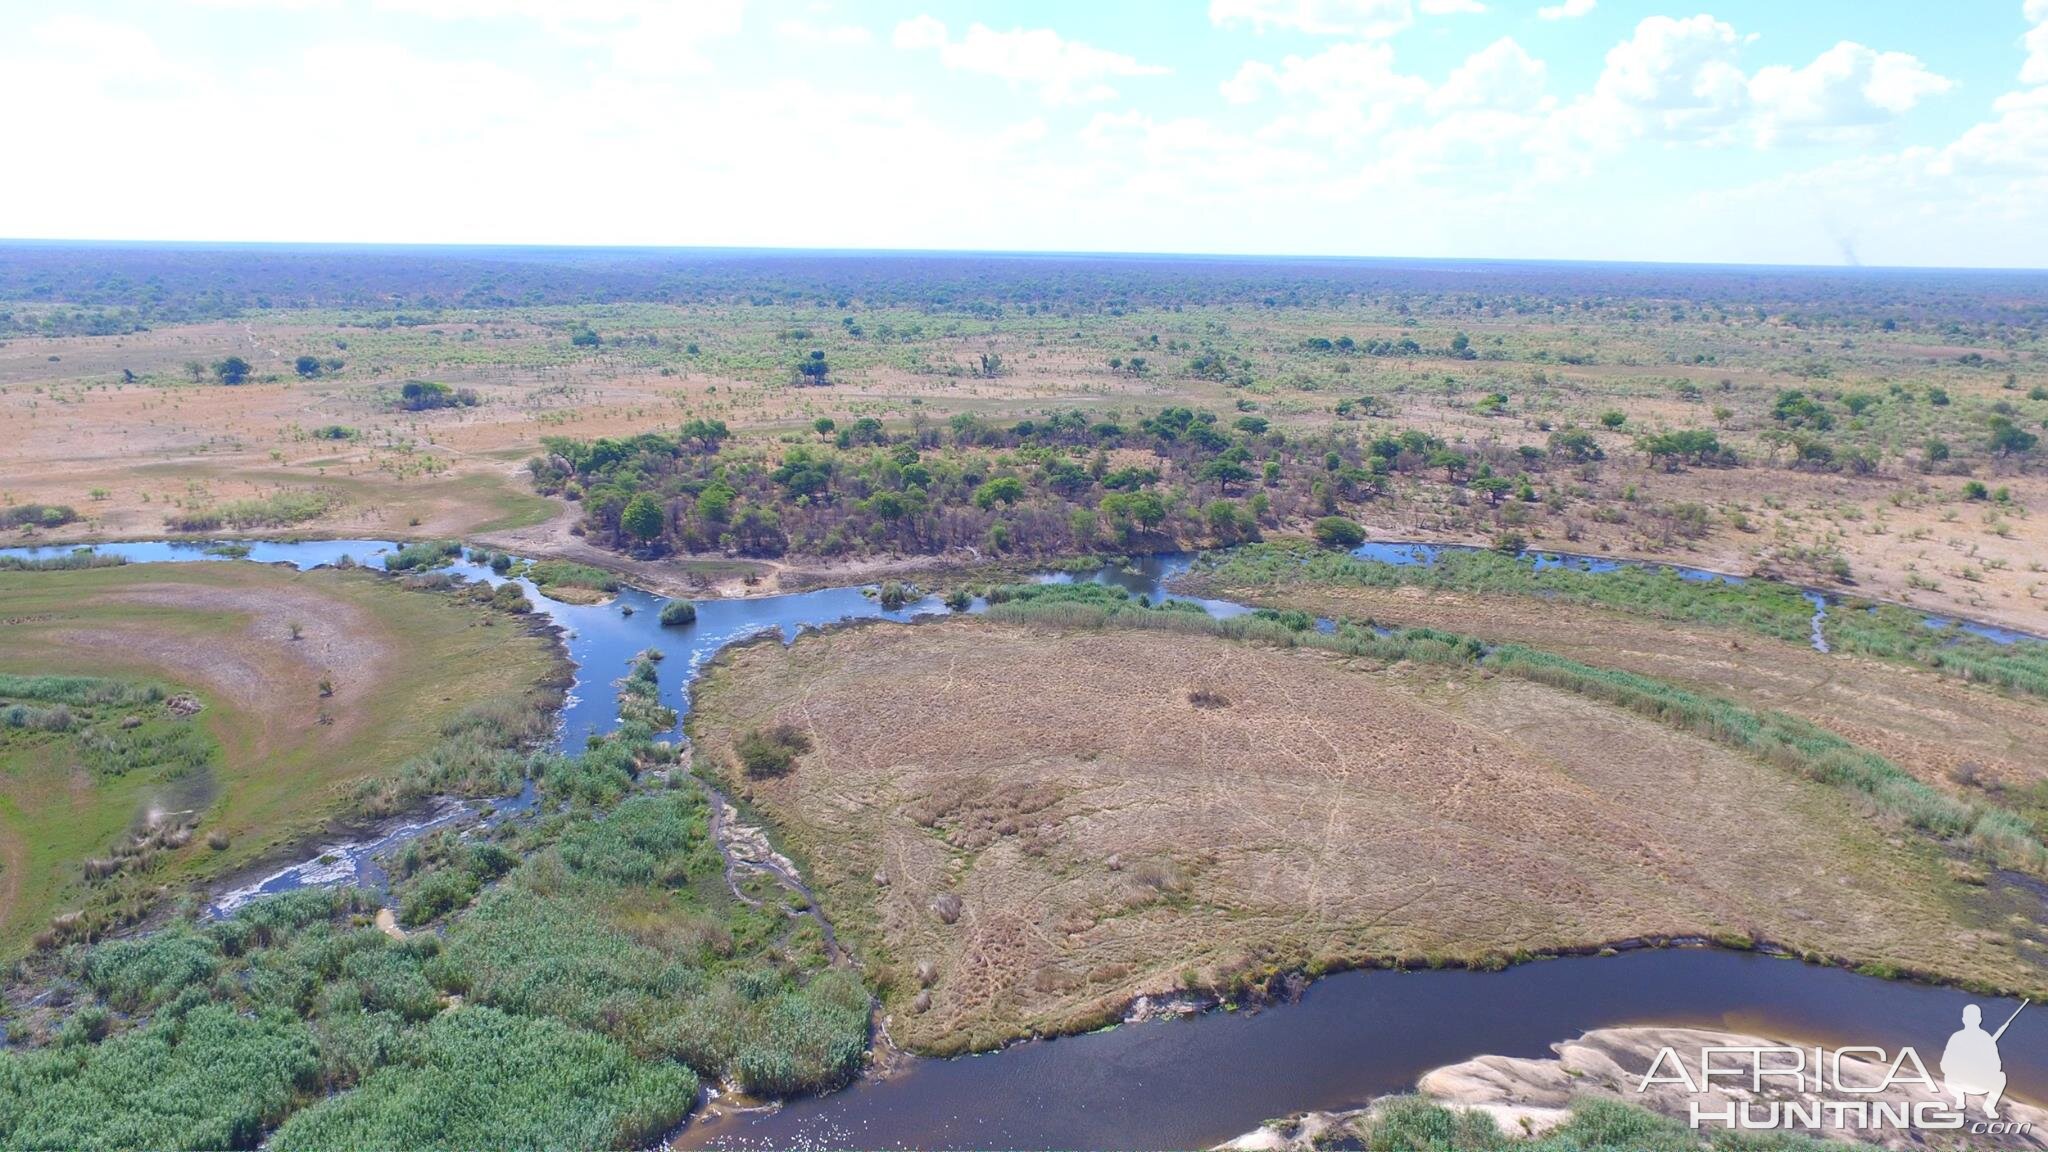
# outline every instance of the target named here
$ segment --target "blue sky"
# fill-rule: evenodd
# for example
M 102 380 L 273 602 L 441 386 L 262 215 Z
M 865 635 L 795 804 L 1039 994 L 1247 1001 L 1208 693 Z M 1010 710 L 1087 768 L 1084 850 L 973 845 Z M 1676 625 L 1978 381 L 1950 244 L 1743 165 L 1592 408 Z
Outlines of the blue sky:
M 0 235 L 16 237 L 1025 249 L 2048 267 L 2048 0 L 1779 0 L 1215 0 L 1002 4 L 606 0 L 0 0 L 0 100 L 10 109 L 9 178 L 0 182 Z

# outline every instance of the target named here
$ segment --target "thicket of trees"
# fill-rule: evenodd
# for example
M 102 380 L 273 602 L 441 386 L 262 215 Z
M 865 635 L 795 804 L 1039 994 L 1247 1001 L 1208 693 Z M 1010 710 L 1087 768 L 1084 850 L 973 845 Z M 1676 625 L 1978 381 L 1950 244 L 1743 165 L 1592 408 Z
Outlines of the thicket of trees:
M 1152 414 L 1092 419 L 1078 411 L 1003 425 L 968 414 L 894 433 L 872 418 L 814 424 L 821 443 L 782 445 L 779 455 L 721 450 L 729 434 L 721 422 L 691 421 L 675 433 L 588 441 L 551 437 L 529 466 L 540 490 L 582 500 L 585 536 L 603 545 L 652 553 L 723 551 L 756 556 L 795 554 L 829 557 L 877 551 L 928 554 L 968 547 L 988 553 L 1045 556 L 1107 550 L 1137 553 L 1246 542 L 1279 525 L 1339 514 L 1377 498 L 1394 474 L 1442 472 L 1447 482 L 1471 484 L 1491 501 L 1536 498 L 1529 479 L 1550 461 L 1545 449 L 1484 447 L 1461 451 L 1414 429 L 1368 439 L 1349 429 L 1292 437 L 1252 414 L 1228 421 L 1213 413 L 1175 406 Z

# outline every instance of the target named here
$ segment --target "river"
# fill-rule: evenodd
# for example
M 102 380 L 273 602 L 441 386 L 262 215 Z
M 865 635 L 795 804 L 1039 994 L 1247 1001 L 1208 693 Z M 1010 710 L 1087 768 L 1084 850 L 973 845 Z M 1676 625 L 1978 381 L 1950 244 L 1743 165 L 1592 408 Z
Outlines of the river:
M 1051 1147 L 1090 1149 L 1207 1146 L 1250 1130 L 1266 1119 L 1304 1110 L 1352 1107 L 1409 1087 L 1428 1069 L 1485 1053 L 1537 1056 L 1590 1028 L 1645 1023 L 1721 1026 L 1788 1039 L 1938 1050 L 1968 1001 L 1984 1003 L 1986 1017 L 2001 1019 L 2018 1005 L 1770 957 L 1700 948 L 1669 948 L 1531 963 L 1499 972 L 1352 972 L 1317 981 L 1297 1002 L 1253 1012 L 1212 1012 L 1181 1020 L 1128 1025 L 1083 1036 L 1020 1043 L 995 1053 L 949 1060 L 916 1060 L 832 1094 L 695 1121 L 676 1136 L 677 1146 L 734 1148 Z M 577 676 L 556 738 L 569 751 L 618 721 L 612 683 L 641 651 L 655 647 L 685 676 L 664 676 L 664 699 L 686 713 L 690 680 L 725 646 L 772 628 L 788 642 L 802 630 L 860 619 L 906 620 L 950 611 L 934 596 L 889 609 L 857 586 L 757 598 L 698 601 L 694 624 L 663 628 L 658 617 L 666 599 L 629 587 L 609 604 L 580 606 L 547 600 L 522 579 L 541 613 L 560 626 Z M 450 804 L 366 842 L 332 844 L 223 898 L 218 913 L 257 895 L 313 883 L 375 882 L 375 856 L 427 828 L 462 818 L 480 806 Z M 308 568 L 348 558 L 375 566 L 392 541 L 352 540 L 254 544 L 247 560 Z M 2048 1024 L 2016 1029 L 2005 1041 L 2006 1063 L 2019 1096 L 2048 1100 Z M 1193 558 L 1171 554 L 1081 575 L 1046 575 L 1043 580 L 1092 579 L 1158 599 Z M 201 545 L 148 542 L 98 546 L 136 563 L 216 560 Z M 1397 563 L 1430 563 L 1436 546 L 1373 543 L 1356 554 Z M 1542 553 L 1531 561 L 1601 572 L 1636 562 Z M 494 585 L 508 579 L 465 557 L 446 570 Z M 2034 638 L 1980 625 L 1969 630 L 2004 643 Z M 1229 601 L 1203 600 L 1217 617 L 1250 611 Z M 1816 641 L 1830 602 L 1813 593 Z M 1741 578 L 1666 565 L 1692 580 Z M 530 792 L 492 806 L 500 813 L 532 803 Z M 49 555 L 69 549 L 5 549 L 0 554 Z

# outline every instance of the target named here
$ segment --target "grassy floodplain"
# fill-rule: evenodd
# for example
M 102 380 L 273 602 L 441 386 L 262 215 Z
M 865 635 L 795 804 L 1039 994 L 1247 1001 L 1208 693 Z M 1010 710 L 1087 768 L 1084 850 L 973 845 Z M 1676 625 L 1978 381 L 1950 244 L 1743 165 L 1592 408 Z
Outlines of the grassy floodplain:
M 397 580 L 366 571 L 294 571 L 239 563 L 188 563 L 0 574 L 0 675 L 26 679 L 0 682 L 0 698 L 32 711 L 57 706 L 25 690 L 39 677 L 84 677 L 107 685 L 108 702 L 79 704 L 62 730 L 32 722 L 0 729 L 0 953 L 18 954 L 62 912 L 87 912 L 58 931 L 85 936 L 139 913 L 160 893 L 232 871 L 305 837 L 336 818 L 386 813 L 425 794 L 425 775 L 454 776 L 439 782 L 462 791 L 465 731 L 516 741 L 545 731 L 550 682 L 558 676 L 556 645 L 516 616 L 446 592 L 408 589 Z M 151 841 L 147 859 L 120 857 L 118 872 L 94 876 L 137 831 Z M 127 763 L 110 764 L 100 745 L 156 744 Z

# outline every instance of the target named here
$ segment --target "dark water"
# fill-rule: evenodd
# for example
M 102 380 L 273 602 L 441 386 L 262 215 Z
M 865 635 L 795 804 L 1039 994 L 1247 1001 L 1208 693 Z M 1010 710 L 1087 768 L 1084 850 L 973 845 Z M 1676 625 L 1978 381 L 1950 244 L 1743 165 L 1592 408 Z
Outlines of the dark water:
M 678 1146 L 722 1148 L 1024 1148 L 1135 1149 L 1211 1146 L 1291 1112 L 1361 1106 L 1378 1095 L 1409 1090 L 1427 1070 L 1482 1054 L 1547 1056 L 1550 1045 L 1596 1027 L 1654 1023 L 1748 1030 L 1802 1043 L 1914 1046 L 1931 1068 L 1966 1003 L 1980 1003 L 1988 1021 L 2004 1021 L 2018 1002 L 1973 997 L 1953 990 L 1897 983 L 1760 955 L 1687 948 L 1543 961 L 1494 973 L 1357 971 L 1322 979 L 1290 1006 L 1120 1027 L 1088 1035 L 1020 1044 L 994 1054 L 916 1062 L 896 1075 L 766 1112 L 700 1120 L 678 1136 Z M 2012 1091 L 2035 1100 L 2048 1091 L 2048 1020 L 2022 1016 L 2001 1042 Z

